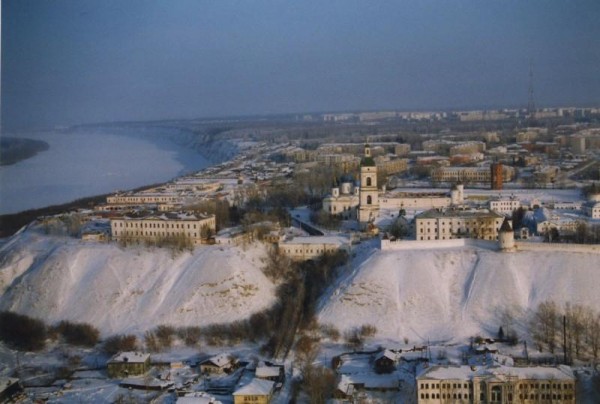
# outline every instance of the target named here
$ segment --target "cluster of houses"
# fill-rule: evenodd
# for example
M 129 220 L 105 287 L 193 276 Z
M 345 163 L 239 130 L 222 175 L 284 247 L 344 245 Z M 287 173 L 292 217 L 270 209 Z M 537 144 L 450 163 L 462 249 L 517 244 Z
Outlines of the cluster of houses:
M 170 363 L 152 363 L 150 354 L 137 352 L 120 352 L 107 361 L 107 373 L 110 378 L 120 379 L 120 385 L 125 388 L 159 390 L 171 389 L 178 394 L 178 403 L 196 403 L 200 402 L 215 403 L 219 402 L 213 396 L 232 396 L 234 404 L 251 402 L 256 403 L 269 403 L 275 392 L 281 388 L 285 379 L 284 366 L 266 362 L 260 362 L 256 364 L 240 361 L 232 355 L 224 353 L 210 357 L 196 364 L 197 372 L 192 381 L 178 387 L 170 376 L 171 372 L 159 373 L 157 377 L 147 377 L 154 366 L 168 366 L 172 369 L 177 369 L 178 373 L 185 367 L 182 362 Z M 217 382 L 212 386 L 209 381 L 214 379 Z M 227 382 L 220 383 L 223 379 Z M 203 378 L 202 384 L 199 378 Z

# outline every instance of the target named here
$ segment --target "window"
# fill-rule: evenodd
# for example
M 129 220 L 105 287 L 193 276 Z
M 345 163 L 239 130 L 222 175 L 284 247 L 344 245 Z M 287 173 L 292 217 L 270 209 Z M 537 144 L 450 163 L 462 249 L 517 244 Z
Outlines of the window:
M 372 184 L 372 182 L 371 177 L 367 177 L 366 180 L 366 186 L 371 186 Z
M 372 204 L 372 199 L 371 195 L 368 195 L 367 198 L 367 203 L 368 205 Z

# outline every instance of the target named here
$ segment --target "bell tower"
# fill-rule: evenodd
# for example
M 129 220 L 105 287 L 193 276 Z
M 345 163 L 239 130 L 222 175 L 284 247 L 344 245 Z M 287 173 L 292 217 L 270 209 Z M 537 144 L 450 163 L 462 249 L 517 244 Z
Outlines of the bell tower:
M 374 159 L 372 158 L 370 145 L 366 143 L 364 151 L 364 156 L 361 161 L 360 172 L 360 190 L 359 194 L 360 200 L 359 204 L 358 219 L 361 224 L 367 224 L 373 221 L 379 214 L 379 207 L 377 181 L 377 168 Z

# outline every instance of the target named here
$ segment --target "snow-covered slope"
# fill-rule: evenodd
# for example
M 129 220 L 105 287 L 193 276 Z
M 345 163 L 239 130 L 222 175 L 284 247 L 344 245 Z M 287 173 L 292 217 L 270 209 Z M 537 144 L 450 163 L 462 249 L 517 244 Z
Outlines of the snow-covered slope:
M 378 251 L 361 264 L 351 277 L 345 281 L 324 300 L 320 314 L 320 322 L 333 324 L 342 330 L 365 324 L 375 324 L 381 337 L 401 340 L 405 337 L 413 341 L 440 341 L 471 336 L 481 332 L 495 333 L 501 324 L 501 312 L 509 308 L 518 320 L 524 320 L 528 310 L 535 309 L 543 300 L 553 300 L 561 305 L 567 302 L 584 304 L 600 310 L 600 294 L 597 289 L 600 279 L 600 256 L 596 254 L 554 252 L 530 252 L 502 253 L 469 247 L 455 249 L 400 251 Z
M 261 272 L 263 249 L 258 245 L 245 249 L 234 247 L 198 246 L 193 253 L 185 252 L 174 256 L 169 249 L 136 247 L 122 248 L 115 244 L 84 243 L 78 240 L 40 235 L 33 231 L 26 231 L 16 236 L 0 248 L 0 310 L 11 310 L 43 319 L 50 323 L 65 319 L 93 324 L 105 334 L 120 332 L 143 332 L 159 324 L 184 325 L 201 325 L 238 320 L 271 305 L 274 298 L 274 286 Z

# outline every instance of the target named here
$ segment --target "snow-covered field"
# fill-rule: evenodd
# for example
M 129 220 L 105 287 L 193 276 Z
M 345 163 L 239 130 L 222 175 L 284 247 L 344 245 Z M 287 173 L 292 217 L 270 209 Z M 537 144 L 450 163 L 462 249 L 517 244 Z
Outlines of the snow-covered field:
M 209 163 L 198 153 L 188 148 L 177 146 L 165 138 L 160 142 L 157 138 L 134 133 L 132 129 L 128 131 L 116 130 L 96 132 L 92 131 L 80 133 L 44 132 L 32 132 L 22 136 L 46 141 L 50 145 L 50 149 L 13 165 L 0 167 L 0 214 L 13 213 L 29 209 L 68 202 L 83 197 L 133 188 L 159 182 L 164 182 L 184 173 L 205 168 Z
M 161 324 L 180 326 L 204 325 L 239 320 L 270 306 L 274 298 L 274 286 L 261 272 L 264 248 L 257 244 L 245 249 L 240 247 L 199 246 L 192 253 L 185 252 L 175 255 L 168 249 L 137 247 L 120 248 L 117 244 L 86 243 L 76 239 L 44 236 L 30 229 L 17 235 L 0 248 L 0 310 L 9 310 L 37 317 L 51 323 L 65 319 L 93 324 L 105 335 L 121 332 L 141 333 Z
M 522 328 L 527 311 L 536 309 L 538 304 L 546 300 L 553 300 L 561 306 L 566 302 L 584 304 L 600 311 L 600 295 L 597 289 L 600 278 L 599 254 L 553 252 L 527 252 L 503 253 L 470 247 L 437 250 L 377 251 L 366 258 L 352 274 L 340 280 L 339 284 L 325 300 L 320 313 L 320 322 L 333 324 L 342 331 L 365 324 L 372 324 L 377 327 L 380 337 L 398 341 L 406 337 L 412 341 L 439 342 L 461 341 L 480 332 L 494 336 L 501 324 L 501 313 L 508 309 L 515 317 L 517 329 Z

